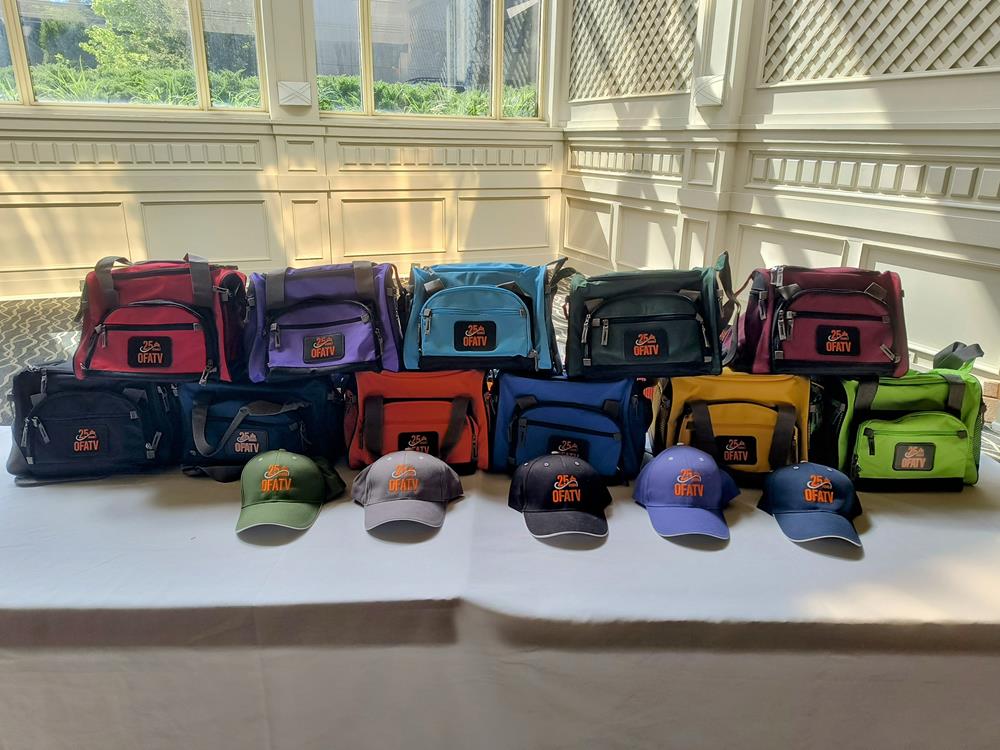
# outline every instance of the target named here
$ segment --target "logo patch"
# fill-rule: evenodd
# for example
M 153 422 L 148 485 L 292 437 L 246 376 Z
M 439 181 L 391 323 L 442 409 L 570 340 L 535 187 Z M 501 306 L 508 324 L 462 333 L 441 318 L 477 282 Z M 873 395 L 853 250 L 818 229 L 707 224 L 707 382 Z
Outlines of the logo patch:
M 261 492 L 286 492 L 292 489 L 293 484 L 289 468 L 286 466 L 278 464 L 269 465 L 262 478 L 260 488 Z
M 702 481 L 702 477 L 699 472 L 689 469 L 683 469 L 676 478 L 673 490 L 675 496 L 694 497 L 702 497 L 704 494 L 704 485 Z
M 420 484 L 415 467 L 408 464 L 400 464 L 395 467 L 388 483 L 388 490 L 391 493 L 408 492 L 416 492 L 419 488 Z
M 832 482 L 829 478 L 821 475 L 810 475 L 810 479 L 803 493 L 803 498 L 807 503 L 831 504 L 835 502 L 835 497 Z
M 303 340 L 303 362 L 308 363 L 313 363 L 339 360 L 345 356 L 344 343 L 344 335 L 340 333 L 316 336 L 306 336 Z
M 263 431 L 247 430 L 239 430 L 231 445 L 231 449 L 233 453 L 243 455 L 253 455 L 267 450 L 267 433 Z
M 101 448 L 101 440 L 96 430 L 84 427 L 79 429 L 74 437 L 72 449 L 75 454 L 91 454 L 100 452 Z
M 410 450 L 425 453 L 430 455 L 437 456 L 439 447 L 439 435 L 435 432 L 410 432 L 408 433 L 400 433 L 398 439 L 397 450 Z
M 716 436 L 716 448 L 724 463 L 735 465 L 755 465 L 757 461 L 757 442 L 754 436 L 727 436 Z
M 930 443 L 899 443 L 895 445 L 893 469 L 899 471 L 930 471 L 934 469 L 935 451 L 935 445 Z
M 497 345 L 497 330 L 495 321 L 483 320 L 485 321 L 457 321 L 454 325 L 454 339 L 453 344 L 456 351 L 463 351 L 486 352 L 495 350 Z
M 554 435 L 549 438 L 547 445 L 547 453 L 554 453 L 587 460 L 589 455 L 589 442 L 575 437 L 569 437 Z
M 816 336 L 817 352 L 822 355 L 843 356 L 858 356 L 860 352 L 860 328 L 849 326 L 830 326 L 822 325 L 817 327 Z
M 128 342 L 128 363 L 130 367 L 141 368 L 163 368 L 170 367 L 172 363 L 172 340 L 168 337 L 143 337 L 129 337 Z
M 626 359 L 636 359 L 643 360 L 657 358 L 667 354 L 667 339 L 666 332 L 660 328 L 632 329 L 626 333 L 624 343 L 624 355 Z
M 568 474 L 559 474 L 554 483 L 551 498 L 551 502 L 555 504 L 580 502 L 582 498 L 581 490 L 576 476 Z

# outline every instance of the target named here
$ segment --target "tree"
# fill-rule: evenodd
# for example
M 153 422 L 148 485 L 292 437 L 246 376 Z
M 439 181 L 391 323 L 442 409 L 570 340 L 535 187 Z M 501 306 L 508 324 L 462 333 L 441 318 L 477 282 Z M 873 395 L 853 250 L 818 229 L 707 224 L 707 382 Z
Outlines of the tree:
M 92 11 L 105 20 L 104 25 L 93 25 L 87 29 L 87 41 L 80 44 L 80 48 L 94 56 L 99 68 L 132 73 L 137 69 L 162 68 L 186 69 L 191 67 L 191 53 L 189 41 L 189 25 L 186 0 L 93 0 Z

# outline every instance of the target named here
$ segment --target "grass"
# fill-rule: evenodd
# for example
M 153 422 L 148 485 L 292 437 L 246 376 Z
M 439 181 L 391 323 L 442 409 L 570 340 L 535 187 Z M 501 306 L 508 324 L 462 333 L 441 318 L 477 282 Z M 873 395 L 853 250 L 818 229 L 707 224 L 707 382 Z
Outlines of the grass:
M 198 105 L 196 81 L 192 70 L 160 68 L 113 71 L 75 66 L 65 62 L 32 65 L 31 74 L 36 100 L 48 102 L 80 102 L 154 104 L 194 107 Z M 374 90 L 376 111 L 426 115 L 488 117 L 490 112 L 489 92 L 475 89 L 462 92 L 434 83 L 393 83 L 377 81 Z M 215 71 L 209 73 L 213 106 L 255 109 L 261 107 L 258 77 L 245 75 L 242 71 Z M 362 109 L 360 80 L 358 76 L 326 76 L 318 76 L 319 104 L 321 111 L 357 112 Z M 503 117 L 532 118 L 537 116 L 537 89 L 533 86 L 504 88 Z M 2 67 L 0 71 L 0 102 L 19 99 L 12 67 Z

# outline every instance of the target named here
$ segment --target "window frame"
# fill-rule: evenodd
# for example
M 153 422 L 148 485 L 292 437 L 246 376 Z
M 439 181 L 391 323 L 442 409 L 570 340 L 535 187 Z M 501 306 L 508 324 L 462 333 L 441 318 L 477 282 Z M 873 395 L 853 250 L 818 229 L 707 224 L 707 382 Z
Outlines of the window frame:
M 0 101 L 0 106 L 20 106 L 54 108 L 90 109 L 98 112 L 108 110 L 146 111 L 194 114 L 251 115 L 266 114 L 269 110 L 268 87 L 266 80 L 263 27 L 263 0 L 251 0 L 254 16 L 255 46 L 260 94 L 260 106 L 253 108 L 212 106 L 207 52 L 205 38 L 202 0 L 187 0 L 193 71 L 197 90 L 198 106 L 190 107 L 174 104 L 110 102 L 39 101 L 35 95 L 17 0 L 0 0 L 0 13 L 6 26 L 11 59 L 20 98 L 8 101 Z
M 415 120 L 428 123 L 455 121 L 466 123 L 548 123 L 546 104 L 549 56 L 547 50 L 549 16 L 548 11 L 549 0 L 539 0 L 538 64 L 537 69 L 537 115 L 533 117 L 504 117 L 502 113 L 503 95 L 504 21 L 505 0 L 491 0 L 491 64 L 490 87 L 491 115 L 487 116 L 455 115 L 438 115 L 376 110 L 374 100 L 374 59 L 372 32 L 372 0 L 358 0 L 361 92 L 362 109 L 358 111 L 321 110 L 318 106 L 318 68 L 314 67 L 313 80 L 318 112 L 321 118 L 382 118 Z M 314 11 L 310 7 L 312 42 L 315 47 L 316 35 Z M 313 61 L 318 60 L 314 52 Z M 310 6 L 317 0 L 310 0 Z

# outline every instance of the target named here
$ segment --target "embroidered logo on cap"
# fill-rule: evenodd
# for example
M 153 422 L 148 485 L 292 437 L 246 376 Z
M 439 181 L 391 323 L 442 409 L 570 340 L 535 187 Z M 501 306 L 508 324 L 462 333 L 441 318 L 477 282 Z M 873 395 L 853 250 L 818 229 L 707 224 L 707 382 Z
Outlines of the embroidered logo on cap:
M 345 356 L 344 345 L 344 334 L 337 333 L 328 335 L 306 336 L 303 340 L 303 360 L 307 363 L 321 362 L 341 359 Z
M 247 430 L 242 430 L 238 432 L 232 447 L 234 453 L 249 454 L 255 454 L 260 452 L 263 435 L 255 431 Z
M 100 451 L 100 441 L 97 433 L 94 429 L 88 428 L 80 428 L 75 437 L 73 445 L 73 452 L 78 453 L 92 453 Z
M 395 468 L 388 482 L 388 490 L 391 493 L 408 492 L 414 492 L 418 490 L 420 484 L 415 466 L 407 464 L 399 464 Z
M 262 477 L 260 488 L 262 492 L 276 492 L 287 491 L 292 488 L 292 478 L 288 467 L 280 464 L 270 464 Z
M 559 474 L 554 483 L 551 498 L 551 503 L 561 503 L 580 502 L 582 498 L 581 490 L 576 476 L 568 474 Z
M 742 436 L 722 435 L 716 437 L 716 446 L 724 463 L 734 465 L 753 465 L 757 463 L 757 439 L 752 436 Z
M 814 503 L 831 504 L 835 502 L 832 480 L 827 477 L 816 474 L 812 474 L 803 492 L 803 497 L 806 502 Z
M 684 469 L 677 476 L 674 487 L 674 496 L 702 497 L 704 494 L 704 485 L 702 481 L 702 477 L 699 472 L 689 469 Z
M 170 366 L 172 362 L 172 340 L 168 337 L 131 337 L 128 341 L 128 362 L 131 367 L 145 367 L 162 368 Z
M 899 471 L 928 471 L 933 470 L 935 454 L 935 445 L 930 443 L 901 443 L 896 445 L 894 453 L 893 469 Z
M 817 350 L 820 354 L 840 356 L 854 356 L 859 353 L 860 341 L 860 331 L 858 327 L 835 326 L 821 326 L 816 329 Z
M 459 321 L 454 324 L 454 348 L 458 351 L 491 351 L 496 348 L 496 323 L 492 321 Z

